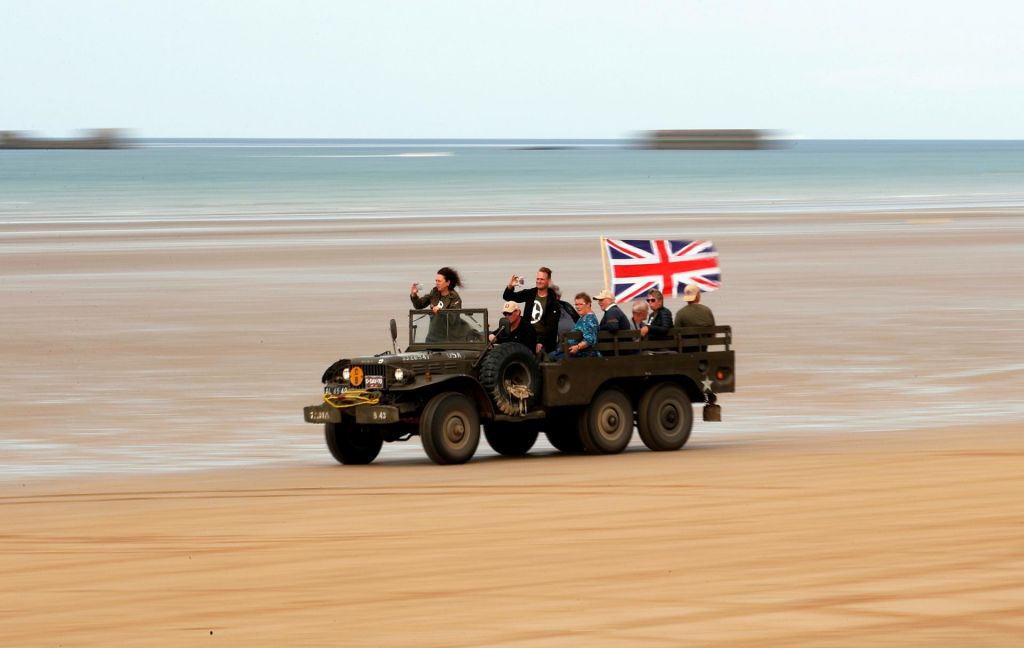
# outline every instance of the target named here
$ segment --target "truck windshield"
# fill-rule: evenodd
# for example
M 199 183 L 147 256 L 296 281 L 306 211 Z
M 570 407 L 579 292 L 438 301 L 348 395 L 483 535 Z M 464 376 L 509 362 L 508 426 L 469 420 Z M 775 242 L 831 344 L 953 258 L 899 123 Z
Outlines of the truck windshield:
M 455 343 L 462 342 L 480 342 L 487 339 L 485 310 L 443 310 L 435 314 L 428 310 L 426 311 L 415 311 L 410 314 L 410 343 L 415 344 Z

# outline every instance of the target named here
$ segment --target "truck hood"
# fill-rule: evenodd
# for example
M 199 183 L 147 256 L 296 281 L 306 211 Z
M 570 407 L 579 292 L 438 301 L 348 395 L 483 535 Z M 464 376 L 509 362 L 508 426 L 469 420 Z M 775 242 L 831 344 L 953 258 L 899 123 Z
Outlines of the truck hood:
M 388 366 L 424 362 L 450 360 L 477 360 L 481 355 L 480 351 L 472 350 L 446 350 L 438 351 L 409 352 L 376 356 L 353 357 L 349 361 L 351 365 L 381 365 Z

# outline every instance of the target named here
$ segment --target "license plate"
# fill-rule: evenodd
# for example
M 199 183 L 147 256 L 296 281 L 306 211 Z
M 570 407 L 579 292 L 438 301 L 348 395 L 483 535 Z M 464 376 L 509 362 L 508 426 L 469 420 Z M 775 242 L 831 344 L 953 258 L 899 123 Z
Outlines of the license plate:
M 365 377 L 366 389 L 383 389 L 384 385 L 384 377 L 375 375 L 369 375 Z
M 308 406 L 304 408 L 304 417 L 306 422 L 313 423 L 317 423 L 340 422 L 340 413 L 336 409 L 323 405 Z
M 346 386 L 336 385 L 329 385 L 324 388 L 325 394 L 330 395 L 339 395 L 344 393 L 350 389 Z
M 355 414 L 356 422 L 363 424 L 382 424 L 397 423 L 399 420 L 399 412 L 397 406 L 381 405 L 379 406 L 363 406 L 355 408 Z

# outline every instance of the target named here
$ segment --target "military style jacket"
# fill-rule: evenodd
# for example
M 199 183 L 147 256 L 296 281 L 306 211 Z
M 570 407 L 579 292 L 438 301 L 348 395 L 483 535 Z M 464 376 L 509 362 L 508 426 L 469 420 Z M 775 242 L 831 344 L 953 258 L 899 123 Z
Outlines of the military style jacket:
M 442 309 L 462 309 L 462 303 L 461 298 L 455 290 L 449 290 L 448 295 L 442 296 L 439 291 L 435 286 L 428 295 L 422 297 L 410 294 L 410 298 L 414 308 L 421 309 L 432 308 L 440 302 Z

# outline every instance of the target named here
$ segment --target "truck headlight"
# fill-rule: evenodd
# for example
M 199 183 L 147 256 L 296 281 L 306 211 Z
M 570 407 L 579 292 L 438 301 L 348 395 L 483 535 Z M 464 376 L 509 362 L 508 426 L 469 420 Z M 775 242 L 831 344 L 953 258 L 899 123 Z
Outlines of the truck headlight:
M 394 379 L 398 382 L 404 382 L 406 374 L 403 369 L 399 367 L 400 368 L 395 368 L 394 373 Z
M 342 377 L 345 382 L 349 381 L 350 377 L 350 368 L 347 367 L 343 369 L 342 373 Z

